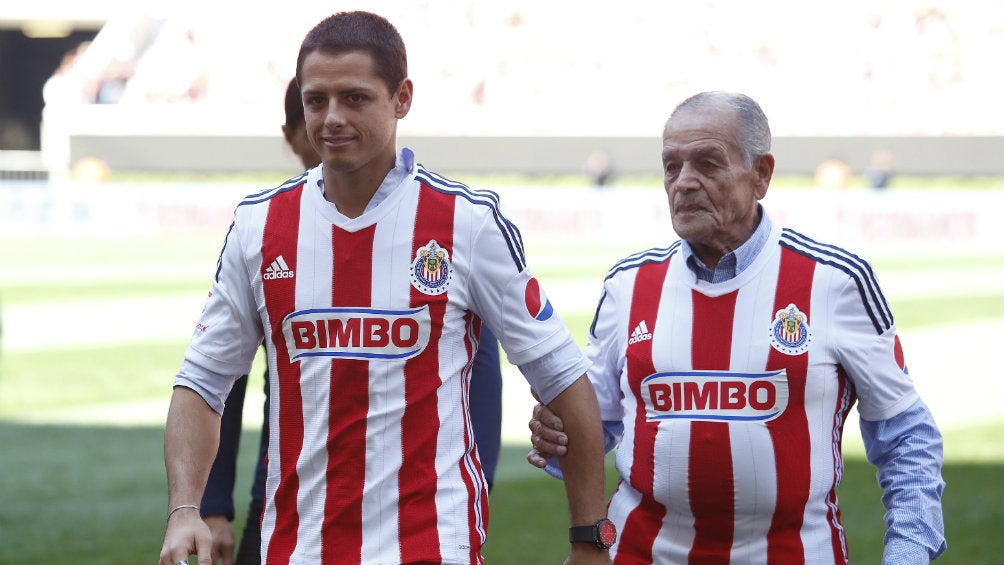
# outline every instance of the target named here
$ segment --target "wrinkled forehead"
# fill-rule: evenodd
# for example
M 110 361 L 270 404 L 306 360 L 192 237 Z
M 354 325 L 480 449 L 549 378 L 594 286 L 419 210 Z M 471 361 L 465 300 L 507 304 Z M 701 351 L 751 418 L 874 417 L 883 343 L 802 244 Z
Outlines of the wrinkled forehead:
M 720 150 L 727 150 L 736 147 L 739 131 L 733 110 L 710 107 L 695 107 L 679 111 L 666 123 L 663 134 L 663 144 L 664 150 L 672 148 L 677 150 L 702 148 L 707 149 L 714 147 Z

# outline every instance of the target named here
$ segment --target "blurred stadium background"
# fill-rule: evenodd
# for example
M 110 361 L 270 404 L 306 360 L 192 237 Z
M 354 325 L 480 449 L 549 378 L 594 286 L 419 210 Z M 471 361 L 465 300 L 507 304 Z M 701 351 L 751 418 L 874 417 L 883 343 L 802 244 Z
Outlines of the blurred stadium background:
M 685 3 L 644 0 L 411 0 L 243 2 L 228 0 L 161 2 L 38 0 L 6 3 L 0 11 L 0 393 L 0 429 L 12 440 L 31 426 L 162 426 L 172 377 L 216 262 L 216 254 L 237 198 L 295 175 L 299 164 L 280 138 L 283 91 L 294 70 L 298 44 L 311 25 L 335 10 L 362 8 L 384 14 L 398 26 L 409 48 L 410 73 L 416 84 L 416 106 L 398 128 L 403 140 L 431 168 L 500 192 L 511 216 L 520 224 L 534 269 L 582 343 L 605 270 L 626 253 L 674 240 L 659 180 L 660 127 L 674 105 L 697 90 L 741 90 L 760 100 L 771 120 L 779 171 L 765 203 L 775 219 L 873 258 L 894 311 L 931 312 L 927 320 L 901 329 L 912 372 L 941 425 L 953 431 L 1000 421 L 999 399 L 1004 396 L 998 350 L 1004 339 L 1004 18 L 1004 0 L 969 2 L 902 0 L 829 2 L 712 0 Z M 86 512 L 105 503 L 61 493 L 30 495 L 10 458 L 0 457 L 0 492 L 18 492 L 0 512 L 0 537 L 48 495 L 59 499 L 50 513 Z M 509 446 L 523 445 L 530 398 L 518 374 L 506 373 L 504 432 Z M 596 153 L 610 159 L 615 181 L 596 190 L 583 166 Z M 40 534 L 0 553 L 0 563 L 24 563 L 33 543 L 43 553 L 53 540 Z M 870 189 L 868 177 L 877 156 L 892 160 L 893 181 L 886 190 Z M 820 164 L 835 158 L 848 166 L 832 187 L 813 176 Z M 252 424 L 260 421 L 260 386 L 251 384 L 245 417 Z M 158 518 L 163 486 L 138 485 Z M 131 555 L 107 560 L 96 546 L 78 562 L 136 562 Z M 503 476 L 519 479 L 529 473 L 519 459 L 505 462 Z M 101 470 L 108 465 L 87 452 L 66 455 Z M 135 545 L 156 552 L 160 530 Z M 145 460 L 159 459 L 159 445 L 141 445 Z M 985 522 L 996 532 L 1004 523 L 998 508 Z M 954 445 L 945 449 L 957 461 L 973 455 Z M 138 369 L 108 366 L 122 355 Z M 63 525 L 62 536 L 77 529 L 76 521 Z M 1000 465 L 1003 454 L 982 455 Z M 41 462 L 52 452 L 40 443 Z M 857 441 L 851 428 L 844 445 Z
M 294 162 L 284 152 L 278 132 L 284 84 L 293 74 L 298 44 L 311 25 L 333 11 L 360 7 L 387 15 L 399 28 L 408 45 L 417 102 L 399 132 L 440 169 L 578 173 L 589 150 L 604 149 L 622 173 L 652 171 L 652 141 L 671 108 L 690 93 L 710 89 L 740 90 L 760 100 L 771 119 L 780 162 L 787 173 L 809 173 L 820 161 L 838 156 L 855 171 L 864 171 L 875 151 L 889 150 L 902 174 L 1004 174 L 1004 5 L 1003 1 L 861 0 L 827 3 L 788 0 L 672 2 L 579 0 L 322 1 L 238 2 L 229 0 L 164 2 L 42 0 L 7 3 L 0 15 L 0 149 L 30 152 L 4 156 L 1 166 L 61 174 L 85 158 L 97 157 L 114 170 L 242 172 L 287 170 Z
M 761 101 L 774 128 L 779 177 L 794 175 L 795 180 L 772 189 L 766 201 L 775 219 L 899 268 L 887 275 L 891 300 L 1004 294 L 1004 93 L 1004 0 L 973 2 L 904 0 L 809 3 L 790 0 L 677 2 L 569 0 L 414 0 L 239 2 L 227 0 L 163 2 L 41 0 L 6 4 L 0 14 L 0 299 L 3 303 L 4 351 L 184 338 L 200 305 L 202 285 L 237 198 L 295 174 L 298 164 L 279 135 L 284 87 L 294 71 L 298 43 L 310 27 L 332 11 L 361 8 L 383 13 L 398 26 L 407 43 L 417 102 L 399 132 L 427 165 L 444 173 L 473 174 L 498 191 L 522 230 L 537 270 L 552 274 L 549 294 L 565 315 L 588 323 L 605 269 L 624 254 L 675 239 L 658 181 L 658 145 L 662 122 L 676 103 L 699 89 L 740 89 Z M 45 287 L 99 284 L 103 280 L 182 285 L 130 298 L 45 297 Z M 131 240 L 145 243 L 78 262 L 46 259 L 58 246 L 94 241 L 111 249 Z M 617 175 L 611 188 L 590 191 L 583 164 L 594 151 L 605 152 Z M 834 157 L 846 162 L 849 188 L 811 186 L 817 165 Z M 869 190 L 865 179 L 876 153 L 892 154 L 894 181 L 890 190 Z M 522 440 L 526 390 L 510 386 L 508 438 Z M 78 309 L 79 328 L 55 333 L 46 330 L 42 309 Z M 990 312 L 990 326 L 968 334 L 975 340 L 1004 340 L 1004 320 Z M 921 369 L 947 370 L 934 347 L 918 347 Z M 931 256 L 964 260 L 969 277 L 954 277 L 958 264 L 932 268 Z M 968 421 L 986 411 L 953 408 L 953 395 L 941 395 L 945 409 Z M 162 249 L 182 240 L 187 246 L 165 266 Z M 43 291 L 22 302 L 16 289 L 34 285 Z M 140 420 L 161 421 L 163 411 L 143 409 Z M 936 341 L 959 330 L 950 323 L 931 339 Z M 106 319 L 101 331 L 87 330 L 95 316 Z

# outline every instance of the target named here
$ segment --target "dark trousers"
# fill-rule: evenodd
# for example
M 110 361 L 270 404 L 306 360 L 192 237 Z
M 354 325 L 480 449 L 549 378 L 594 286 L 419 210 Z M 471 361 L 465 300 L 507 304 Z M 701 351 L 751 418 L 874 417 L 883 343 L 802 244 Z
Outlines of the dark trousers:
M 261 565 L 261 531 L 260 526 L 263 509 L 263 501 L 252 499 L 249 508 L 247 519 L 235 560 L 235 565 Z

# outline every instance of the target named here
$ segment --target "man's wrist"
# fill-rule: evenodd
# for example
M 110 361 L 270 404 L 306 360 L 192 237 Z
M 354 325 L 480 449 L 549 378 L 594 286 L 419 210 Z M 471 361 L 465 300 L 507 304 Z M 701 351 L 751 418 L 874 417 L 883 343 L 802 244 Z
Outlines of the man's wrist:
M 616 526 L 608 518 L 603 518 L 592 524 L 581 526 L 574 526 L 569 529 L 569 542 L 573 544 L 586 545 L 591 545 L 597 549 L 602 550 L 607 550 L 616 542 L 617 536 Z
M 171 518 L 176 512 L 186 510 L 193 510 L 199 512 L 200 509 L 198 505 L 190 504 L 183 504 L 172 507 L 167 514 L 166 521 L 170 521 Z

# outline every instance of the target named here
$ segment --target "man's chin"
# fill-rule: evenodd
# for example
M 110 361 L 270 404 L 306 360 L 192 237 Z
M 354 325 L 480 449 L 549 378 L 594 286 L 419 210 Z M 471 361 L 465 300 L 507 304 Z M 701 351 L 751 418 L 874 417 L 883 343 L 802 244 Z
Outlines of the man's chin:
M 351 173 L 359 168 L 358 164 L 354 161 L 346 159 L 342 157 L 329 157 L 323 160 L 324 168 L 332 172 L 341 173 Z
M 673 229 L 681 238 L 689 240 L 699 238 L 702 233 L 708 231 L 707 223 L 701 219 L 700 215 L 695 213 L 688 213 L 684 214 L 677 214 L 673 216 L 672 223 Z

